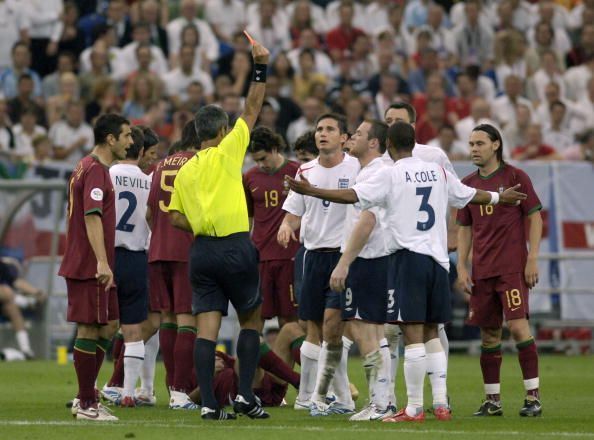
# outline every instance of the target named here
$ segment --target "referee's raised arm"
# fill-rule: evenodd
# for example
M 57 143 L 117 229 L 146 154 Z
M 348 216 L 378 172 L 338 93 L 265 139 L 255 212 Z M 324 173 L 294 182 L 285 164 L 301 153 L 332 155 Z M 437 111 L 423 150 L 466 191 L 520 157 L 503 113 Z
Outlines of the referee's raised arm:
M 245 107 L 243 112 L 240 116 L 246 123 L 251 131 L 257 120 L 265 95 L 265 87 L 267 68 L 270 53 L 265 47 L 256 41 L 252 40 L 253 44 L 252 49 L 252 55 L 254 62 L 251 85 L 248 92 L 245 102 Z

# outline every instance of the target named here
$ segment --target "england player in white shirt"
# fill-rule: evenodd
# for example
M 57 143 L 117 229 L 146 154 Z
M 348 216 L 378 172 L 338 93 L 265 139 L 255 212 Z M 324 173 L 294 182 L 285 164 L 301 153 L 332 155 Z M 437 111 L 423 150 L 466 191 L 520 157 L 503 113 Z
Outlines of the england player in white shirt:
M 378 208 L 362 211 L 357 205 L 348 206 L 343 242 L 341 249 L 342 255 L 330 278 L 330 287 L 336 291 L 345 292 L 341 297 L 342 319 L 351 322 L 352 334 L 362 356 L 369 387 L 369 404 L 361 411 L 350 418 L 351 421 L 368 421 L 393 416 L 395 407 L 394 387 L 390 393 L 390 371 L 391 363 L 389 346 L 384 334 L 384 326 L 387 308 L 394 305 L 393 294 L 389 298 L 387 280 L 389 246 L 385 224 L 382 220 L 385 210 Z M 351 148 L 349 154 L 358 159 L 362 169 L 356 177 L 355 184 L 365 182 L 386 167 L 381 155 L 386 151 L 387 124 L 376 120 L 362 122 L 351 138 Z
M 335 389 L 337 400 L 333 407 L 336 412 L 346 413 L 354 411 L 354 403 L 351 398 L 346 371 L 346 359 L 343 355 L 343 335 L 344 324 L 341 319 L 340 306 L 340 293 L 331 291 L 328 286 L 329 276 L 339 260 L 346 212 L 345 206 L 290 192 L 282 208 L 287 212 L 278 233 L 278 242 L 285 247 L 290 239 L 295 239 L 295 232 L 300 226 L 305 248 L 303 276 L 299 308 L 299 318 L 307 323 L 306 338 L 301 348 L 301 384 L 295 405 L 295 409 L 309 409 L 314 390 L 325 397 L 330 382 L 335 375 Z M 318 118 L 315 131 L 315 138 L 319 153 L 318 158 L 301 166 L 297 175 L 306 177 L 315 185 L 324 188 L 348 188 L 352 186 L 360 168 L 359 163 L 356 159 L 342 152 L 342 144 L 347 140 L 346 121 L 342 115 L 324 114 Z M 316 384 L 318 365 L 320 359 L 319 375 L 323 383 Z M 324 340 L 321 351 L 319 346 L 323 334 Z
M 383 207 L 386 212 L 385 220 L 389 233 L 393 254 L 390 269 L 394 272 L 389 275 L 395 290 L 395 308 L 397 319 L 402 325 L 406 343 L 404 368 L 408 399 L 407 406 L 392 417 L 383 420 L 390 422 L 423 421 L 423 384 L 429 361 L 424 342 L 428 333 L 433 338 L 437 338 L 437 324 L 449 321 L 451 314 L 449 293 L 446 213 L 449 205 L 460 208 L 469 203 L 495 204 L 500 201 L 513 205 L 527 196 L 517 192 L 518 185 L 499 194 L 479 190 L 465 186 L 452 174 L 439 165 L 413 157 L 412 152 L 415 145 L 414 127 L 404 122 L 395 122 L 388 131 L 388 147 L 391 155 L 396 161 L 394 166 L 384 168 L 369 179 L 346 190 L 327 190 L 314 187 L 304 180 L 298 181 L 287 177 L 291 190 L 338 203 L 358 203 L 363 210 L 378 206 Z M 447 401 L 447 391 L 444 380 L 441 390 L 434 389 L 434 413 L 439 420 L 449 420 L 451 416 Z
M 125 348 L 124 355 L 124 387 L 119 398 L 111 396 L 115 403 L 125 407 L 134 407 L 136 403 L 134 397 L 135 385 L 140 375 L 145 353 L 144 341 L 150 338 L 156 329 L 147 324 L 148 308 L 148 293 L 147 276 L 148 264 L 146 250 L 148 249 L 149 229 L 145 218 L 148 197 L 150 190 L 150 177 L 143 173 L 138 166 L 138 160 L 144 146 L 144 138 L 142 129 L 133 126 L 132 131 L 133 144 L 128 149 L 126 159 L 110 167 L 110 173 L 116 196 L 116 227 L 115 244 L 116 248 L 114 277 L 117 287 L 121 329 L 124 339 Z M 115 390 L 108 390 L 104 388 L 104 394 Z

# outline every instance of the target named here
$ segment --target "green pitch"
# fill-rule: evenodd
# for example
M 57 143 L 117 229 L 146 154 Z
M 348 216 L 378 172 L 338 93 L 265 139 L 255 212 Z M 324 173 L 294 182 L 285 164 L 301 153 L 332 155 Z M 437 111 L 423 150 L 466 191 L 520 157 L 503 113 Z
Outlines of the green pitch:
M 481 378 L 478 357 L 451 356 L 448 384 L 453 407 L 454 419 L 450 422 L 437 422 L 428 414 L 426 423 L 400 425 L 365 422 L 347 422 L 348 417 L 312 418 L 306 413 L 294 411 L 291 407 L 270 409 L 271 419 L 257 422 L 246 419 L 224 422 L 201 422 L 198 413 L 174 412 L 167 409 L 167 397 L 163 381 L 163 369 L 160 363 L 157 375 L 158 408 L 116 409 L 115 413 L 120 419 L 118 423 L 102 424 L 90 422 L 76 422 L 64 405 L 76 392 L 76 380 L 72 365 L 58 366 L 53 362 L 0 363 L 0 439 L 86 440 L 141 439 L 231 439 L 246 440 L 279 439 L 283 440 L 370 439 L 374 440 L 399 438 L 412 439 L 490 439 L 561 438 L 594 439 L 594 420 L 592 405 L 594 392 L 593 357 L 542 356 L 540 360 L 541 388 L 544 413 L 540 419 L 522 419 L 517 414 L 523 400 L 523 388 L 516 355 L 505 353 L 502 372 L 502 396 L 505 416 L 485 419 L 473 418 L 471 413 L 478 408 L 482 395 Z M 360 361 L 355 358 L 350 363 L 351 380 L 357 385 L 361 393 L 357 407 L 363 406 L 366 393 Z M 405 402 L 403 379 L 400 373 L 397 391 L 400 404 Z M 103 385 L 112 369 L 112 363 L 105 363 L 99 383 Z M 296 392 L 291 391 L 286 399 L 292 404 Z M 425 402 L 430 404 L 430 390 L 426 387 Z

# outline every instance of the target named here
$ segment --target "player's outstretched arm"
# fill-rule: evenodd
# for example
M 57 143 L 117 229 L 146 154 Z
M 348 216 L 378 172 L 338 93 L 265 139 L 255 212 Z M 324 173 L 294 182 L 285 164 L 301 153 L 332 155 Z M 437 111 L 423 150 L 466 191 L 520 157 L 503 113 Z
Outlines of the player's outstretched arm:
M 84 217 L 86 231 L 88 239 L 97 261 L 97 270 L 96 277 L 99 283 L 105 286 L 106 291 L 113 286 L 113 273 L 108 263 L 104 240 L 104 234 L 102 221 L 100 216 L 95 214 L 89 214 Z
M 466 293 L 471 294 L 472 292 L 472 281 L 467 268 L 467 264 L 472 242 L 472 226 L 464 226 L 460 225 L 458 229 L 457 246 L 458 260 L 457 265 L 458 279 L 463 288 Z
M 169 213 L 169 217 L 172 225 L 177 228 L 189 232 L 193 232 L 190 224 L 186 216 L 179 212 L 172 209 Z
M 269 60 L 269 50 L 256 41 L 253 40 L 252 55 L 254 62 L 254 72 L 250 88 L 246 97 L 244 111 L 240 116 L 246 123 L 251 131 L 255 124 L 261 109 L 265 94 L 265 83 L 267 64 Z
M 287 213 L 285 216 L 277 234 L 277 241 L 282 247 L 286 249 L 291 239 L 297 242 L 297 238 L 295 234 L 295 231 L 300 228 L 301 221 L 301 217 L 290 213 Z
M 516 205 L 527 198 L 527 195 L 518 191 L 521 185 L 519 184 L 507 189 L 502 193 L 498 193 L 480 190 L 481 189 L 476 189 L 476 193 L 470 202 L 474 204 L 493 204 L 501 203 L 511 205 Z
M 525 280 L 529 288 L 532 288 L 539 282 L 538 258 L 540 243 L 542 235 L 543 223 L 540 211 L 536 211 L 528 216 L 529 224 L 529 252 L 525 270 Z
M 317 188 L 310 184 L 310 182 L 302 175 L 300 175 L 300 181 L 286 175 L 285 179 L 291 190 L 301 194 L 318 198 L 332 202 L 344 204 L 353 204 L 359 201 L 357 194 L 353 189 L 335 190 Z
M 363 211 L 348 240 L 344 251 L 339 261 L 331 274 L 330 283 L 330 288 L 336 292 L 341 292 L 345 290 L 345 284 L 348 274 L 350 266 L 362 250 L 369 238 L 376 224 L 376 219 L 374 214 L 369 211 Z

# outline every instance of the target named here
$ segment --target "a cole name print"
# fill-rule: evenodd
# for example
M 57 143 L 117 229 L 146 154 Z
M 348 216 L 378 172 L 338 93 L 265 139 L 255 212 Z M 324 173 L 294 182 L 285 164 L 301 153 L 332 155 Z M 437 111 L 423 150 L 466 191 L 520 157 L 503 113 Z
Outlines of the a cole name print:
M 418 183 L 437 182 L 437 173 L 433 170 L 428 170 L 426 171 L 418 171 L 411 175 L 409 172 L 405 172 L 405 177 L 406 183 Z
M 126 176 L 116 176 L 115 181 L 116 185 L 119 186 L 133 188 L 137 188 L 149 190 L 150 188 L 150 181 L 139 178 L 133 178 Z

